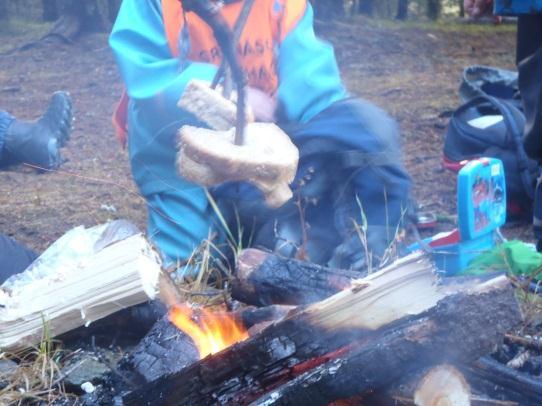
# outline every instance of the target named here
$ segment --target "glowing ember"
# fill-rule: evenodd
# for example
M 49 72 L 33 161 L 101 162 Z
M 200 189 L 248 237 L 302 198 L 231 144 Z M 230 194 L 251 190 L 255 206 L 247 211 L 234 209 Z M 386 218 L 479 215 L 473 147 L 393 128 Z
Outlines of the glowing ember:
M 169 319 L 173 324 L 192 338 L 199 352 L 201 358 L 218 352 L 238 342 L 245 340 L 248 336 L 246 329 L 239 325 L 236 320 L 226 313 L 218 312 L 214 313 L 204 309 L 195 310 L 188 306 L 184 305 L 174 305 L 169 313 Z

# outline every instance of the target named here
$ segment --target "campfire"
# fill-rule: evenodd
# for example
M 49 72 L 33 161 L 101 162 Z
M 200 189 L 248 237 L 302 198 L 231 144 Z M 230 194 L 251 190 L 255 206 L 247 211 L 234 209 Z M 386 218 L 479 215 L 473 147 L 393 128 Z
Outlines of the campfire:
M 235 311 L 191 306 L 168 294 L 167 284 L 174 281 L 162 276 L 158 284 L 162 302 L 173 304 L 156 315 L 145 329 L 146 335 L 131 347 L 112 373 L 123 379 L 89 379 L 84 390 L 92 384 L 95 391 L 88 394 L 90 404 L 159 405 L 184 405 L 203 404 L 246 405 L 299 404 L 326 405 L 342 399 L 355 399 L 356 404 L 373 404 L 369 396 L 376 395 L 423 405 L 436 404 L 418 399 L 451 399 L 459 405 L 478 399 L 511 399 L 521 404 L 540 404 L 542 400 L 542 383 L 523 375 L 488 356 L 521 319 L 514 290 L 505 276 L 492 277 L 487 280 L 469 279 L 455 285 L 437 283 L 434 264 L 424 253 L 418 253 L 399 259 L 385 268 L 358 280 L 352 271 L 322 267 L 308 262 L 284 258 L 272 253 L 247 248 L 238 255 L 236 271 L 231 281 L 231 302 L 236 301 Z M 27 325 L 11 319 L 3 331 L 10 332 L 7 343 L 12 342 L 12 336 L 33 338 Z M 127 318 L 132 311 L 128 306 L 111 324 L 125 323 L 128 329 L 137 327 Z M 67 375 L 87 358 L 80 354 L 64 370 Z M 146 273 L 138 271 L 138 266 L 145 263 L 137 254 L 131 262 L 134 276 Z M 74 273 L 75 278 L 96 275 L 95 268 Z M 98 263 L 108 265 L 112 254 L 104 251 L 100 256 L 108 255 Z M 56 291 L 70 292 L 68 288 L 60 289 L 66 281 L 56 281 Z M 136 244 L 130 238 L 120 244 L 127 249 Z M 59 321 L 75 319 L 69 314 Z M 54 321 L 53 328 L 65 325 Z M 127 283 L 118 283 L 119 290 Z
M 146 379 L 147 383 L 121 396 L 124 405 L 157 404 L 170 405 L 187 404 L 304 404 L 325 405 L 337 400 L 368 396 L 376 390 L 395 398 L 433 397 L 451 399 L 470 399 L 471 395 L 468 385 L 451 385 L 450 393 L 444 393 L 440 377 L 453 375 L 458 383 L 469 382 L 462 374 L 470 374 L 476 360 L 490 353 L 504 333 L 510 330 L 520 317 L 513 290 L 505 277 L 453 287 L 436 285 L 433 265 L 424 255 L 418 254 L 399 260 L 393 264 L 360 280 L 353 280 L 346 270 L 330 269 L 253 250 L 247 250 L 240 256 L 232 295 L 247 306 L 233 315 L 176 304 L 166 317 L 177 327 L 173 346 L 162 339 L 173 333 L 162 321 L 149 334 L 137 351 L 132 364 L 145 377 L 149 365 L 166 368 Z M 397 385 L 411 376 L 415 381 L 408 393 L 397 392 Z M 191 358 L 186 349 L 195 344 L 200 358 Z M 251 331 L 259 324 L 265 325 L 249 336 L 239 321 Z M 338 288 L 334 280 L 346 282 L 347 288 Z M 163 354 L 157 353 L 156 337 L 159 347 L 165 348 Z M 423 388 L 414 393 L 419 382 L 424 382 Z M 452 361 L 458 368 L 443 365 Z M 179 354 L 172 363 L 172 354 Z

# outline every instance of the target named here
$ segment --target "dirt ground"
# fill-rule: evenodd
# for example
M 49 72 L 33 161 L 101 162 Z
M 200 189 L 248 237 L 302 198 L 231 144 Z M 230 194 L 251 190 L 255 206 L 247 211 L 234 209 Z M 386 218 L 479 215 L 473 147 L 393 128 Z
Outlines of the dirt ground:
M 110 119 L 113 106 L 121 91 L 121 81 L 107 43 L 107 35 L 93 34 L 82 38 L 76 44 L 35 47 L 9 55 L 0 55 L 0 107 L 21 118 L 35 119 L 44 108 L 51 93 L 58 89 L 68 90 L 73 97 L 76 117 L 71 140 L 62 152 L 67 161 L 58 172 L 38 174 L 31 168 L 18 166 L 0 172 L 0 231 L 16 238 L 37 250 L 42 250 L 72 227 L 82 224 L 90 226 L 115 218 L 127 218 L 144 228 L 147 209 L 131 179 L 127 153 L 121 149 L 113 133 Z M 466 65 L 481 64 L 513 68 L 515 28 L 509 24 L 499 26 L 456 23 L 424 24 L 380 22 L 358 19 L 331 23 L 318 22 L 317 27 L 322 36 L 334 44 L 345 82 L 351 92 L 376 103 L 387 110 L 399 121 L 402 130 L 405 163 L 414 180 L 414 198 L 428 209 L 444 215 L 455 213 L 455 180 L 452 174 L 442 169 L 440 160 L 447 117 L 459 104 L 457 88 L 461 71 Z M 31 36 L 28 30 L 17 26 L 0 28 L 0 52 L 22 44 Z M 504 232 L 527 240 L 531 239 L 529 227 L 524 226 Z M 35 35 L 48 27 L 33 25 Z

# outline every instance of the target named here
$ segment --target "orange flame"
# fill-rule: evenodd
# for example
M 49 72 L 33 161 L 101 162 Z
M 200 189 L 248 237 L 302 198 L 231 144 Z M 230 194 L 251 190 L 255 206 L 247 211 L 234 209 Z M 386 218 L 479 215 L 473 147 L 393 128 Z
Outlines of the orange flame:
M 198 349 L 201 358 L 218 352 L 238 342 L 245 340 L 248 336 L 248 332 L 233 318 L 229 314 L 222 312 L 212 312 L 202 308 L 197 311 L 186 305 L 174 305 L 169 312 L 169 320 L 177 327 L 191 337 Z

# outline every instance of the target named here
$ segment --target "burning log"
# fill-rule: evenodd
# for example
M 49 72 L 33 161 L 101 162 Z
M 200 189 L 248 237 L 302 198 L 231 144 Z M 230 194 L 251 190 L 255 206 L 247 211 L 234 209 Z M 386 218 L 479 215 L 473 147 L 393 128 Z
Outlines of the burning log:
M 520 316 L 513 291 L 504 277 L 484 284 L 451 290 L 436 286 L 432 263 L 421 254 L 415 254 L 400 260 L 386 268 L 352 284 L 351 288 L 310 306 L 265 329 L 258 334 L 217 354 L 209 356 L 177 373 L 162 377 L 138 390 L 123 396 L 124 404 L 247 404 L 254 401 L 258 404 L 322 404 L 388 385 L 400 376 L 435 363 L 455 359 L 470 361 L 489 352 L 504 332 L 510 329 Z
M 200 359 L 198 350 L 192 338 L 170 322 L 169 317 L 165 316 L 154 324 L 148 333 L 128 355 L 123 363 L 123 369 L 135 373 L 146 382 L 150 382 L 165 375 L 177 372 Z M 262 308 L 246 308 L 237 312 L 232 315 L 235 320 L 239 320 L 250 332 L 252 328 L 283 318 L 292 308 L 287 306 L 269 306 Z
M 181 331 L 171 323 L 166 315 L 162 319 L 158 320 L 147 334 L 130 353 L 126 358 L 124 368 L 136 372 L 143 378 L 145 382 L 149 382 L 166 374 L 177 372 L 181 370 L 199 359 L 198 352 L 191 338 L 185 333 Z
M 248 329 L 255 327 L 264 323 L 269 323 L 275 321 L 281 320 L 291 312 L 293 312 L 295 308 L 294 306 L 278 305 L 271 305 L 269 306 L 257 308 L 249 306 L 237 312 L 236 318 L 240 320 L 244 326 Z
M 352 280 L 359 277 L 359 273 L 353 271 L 327 268 L 307 262 L 281 257 L 275 254 L 255 249 L 246 249 L 238 256 L 236 277 L 233 281 L 232 288 L 232 297 L 242 302 L 258 306 L 264 306 L 275 304 L 304 305 L 322 300 L 351 286 Z
M 40 342 L 46 327 L 50 336 L 56 336 L 105 317 L 120 310 L 146 301 L 154 297 L 158 289 L 158 281 L 161 270 L 159 259 L 146 240 L 141 234 L 136 234 L 99 250 L 84 263 L 74 269 L 65 270 L 53 270 L 46 275 L 38 275 L 34 278 L 27 278 L 28 282 L 20 283 L 10 289 L 0 289 L 0 349 L 5 350 L 13 350 L 31 346 Z

